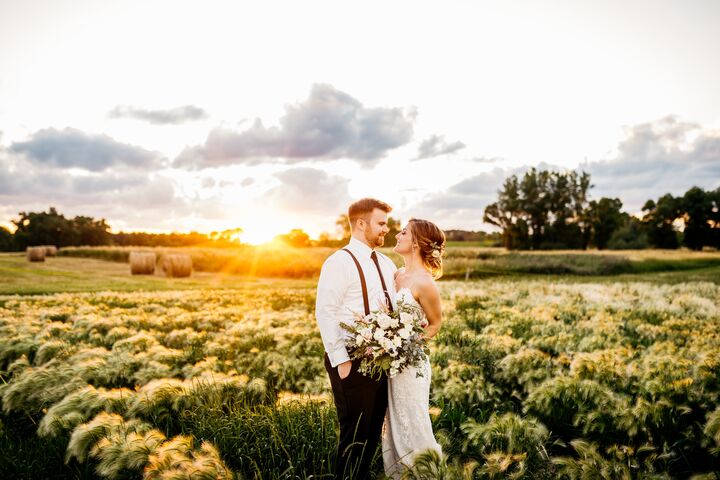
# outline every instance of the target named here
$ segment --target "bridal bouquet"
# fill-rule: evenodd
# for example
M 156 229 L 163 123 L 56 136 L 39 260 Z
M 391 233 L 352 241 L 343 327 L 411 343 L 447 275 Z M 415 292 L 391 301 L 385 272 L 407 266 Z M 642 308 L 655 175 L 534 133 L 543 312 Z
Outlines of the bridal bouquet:
M 384 372 L 390 377 L 395 376 L 407 367 L 419 367 L 429 354 L 429 350 L 422 334 L 427 323 L 420 308 L 399 300 L 397 307 L 394 311 L 382 311 L 372 312 L 366 316 L 358 315 L 354 326 L 341 322 L 341 327 L 351 334 L 346 344 L 351 359 L 362 359 L 358 371 L 373 378 L 379 378 Z M 423 376 L 418 369 L 417 376 Z

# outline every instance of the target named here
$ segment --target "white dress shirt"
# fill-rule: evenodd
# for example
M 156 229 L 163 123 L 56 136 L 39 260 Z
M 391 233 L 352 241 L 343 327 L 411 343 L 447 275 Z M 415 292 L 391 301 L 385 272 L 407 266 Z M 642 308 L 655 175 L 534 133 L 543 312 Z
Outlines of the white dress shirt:
M 317 289 L 316 308 L 316 318 L 320 331 L 325 350 L 333 367 L 350 359 L 344 342 L 349 335 L 340 325 L 341 321 L 354 326 L 356 314 L 365 315 L 361 283 L 358 270 L 352 258 L 347 252 L 339 250 L 326 259 L 322 267 Z M 363 271 L 367 286 L 370 312 L 376 311 L 386 302 L 377 268 L 371 257 L 372 249 L 361 241 L 351 237 L 349 244 L 345 247 L 355 255 Z M 377 257 L 390 298 L 395 307 L 395 289 L 394 276 L 397 268 L 390 258 L 378 252 Z

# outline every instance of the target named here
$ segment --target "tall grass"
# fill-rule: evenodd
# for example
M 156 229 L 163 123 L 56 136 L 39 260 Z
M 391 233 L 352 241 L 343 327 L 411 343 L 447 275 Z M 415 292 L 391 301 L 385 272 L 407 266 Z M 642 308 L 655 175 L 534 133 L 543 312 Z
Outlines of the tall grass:
M 202 468 L 209 478 L 237 476 L 270 480 L 330 476 L 338 426 L 322 361 L 323 346 L 313 318 L 313 289 L 280 283 L 265 289 L 76 294 L 0 297 L 0 398 L 4 412 L 0 416 L 0 471 L 5 478 L 52 478 L 187 477 L 189 471 Z M 511 281 L 447 282 L 440 285 L 446 320 L 431 347 L 433 424 L 445 457 L 427 455 L 406 478 L 615 478 L 686 478 L 720 470 L 720 286 L 705 281 L 671 285 L 632 282 L 582 283 L 519 278 Z

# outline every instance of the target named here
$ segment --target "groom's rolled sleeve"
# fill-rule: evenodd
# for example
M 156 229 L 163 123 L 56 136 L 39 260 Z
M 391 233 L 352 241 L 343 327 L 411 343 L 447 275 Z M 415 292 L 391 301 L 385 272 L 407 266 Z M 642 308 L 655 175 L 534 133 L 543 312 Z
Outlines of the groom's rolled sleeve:
M 342 320 L 342 310 L 343 302 L 348 286 L 347 272 L 344 263 L 337 257 L 331 257 L 323 264 L 318 284 L 316 302 L 316 318 L 320 331 L 325 350 L 333 367 L 350 360 L 345 344 L 345 336 L 340 324 Z

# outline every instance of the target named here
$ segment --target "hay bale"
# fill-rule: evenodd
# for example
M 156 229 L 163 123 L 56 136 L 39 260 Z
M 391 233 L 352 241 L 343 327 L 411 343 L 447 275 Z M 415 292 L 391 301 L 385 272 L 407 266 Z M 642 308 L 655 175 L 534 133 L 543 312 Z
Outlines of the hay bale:
M 164 256 L 163 261 L 163 269 L 167 277 L 187 277 L 191 275 L 192 269 L 192 259 L 190 255 L 184 254 L 169 254 Z
M 33 247 L 27 247 L 26 252 L 27 260 L 31 262 L 45 262 L 45 255 L 46 255 L 44 246 L 35 246 Z
M 134 251 L 129 253 L 129 260 L 131 272 L 132 275 L 151 275 L 155 273 L 156 259 L 156 254 L 152 252 L 138 252 Z
M 57 247 L 54 245 L 46 245 L 42 247 L 46 248 L 45 249 L 45 256 L 48 257 L 53 257 L 57 255 Z

